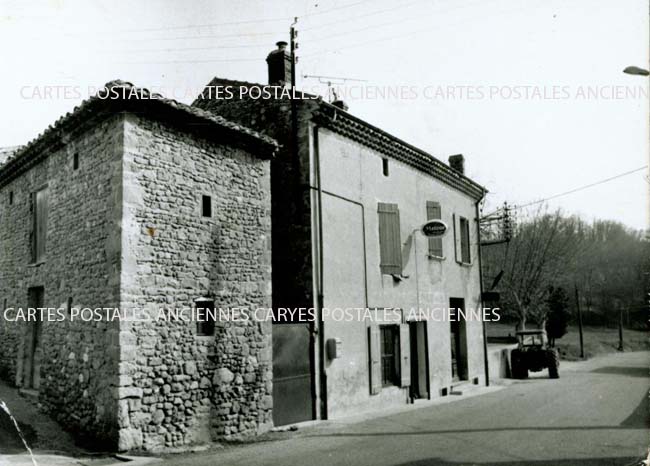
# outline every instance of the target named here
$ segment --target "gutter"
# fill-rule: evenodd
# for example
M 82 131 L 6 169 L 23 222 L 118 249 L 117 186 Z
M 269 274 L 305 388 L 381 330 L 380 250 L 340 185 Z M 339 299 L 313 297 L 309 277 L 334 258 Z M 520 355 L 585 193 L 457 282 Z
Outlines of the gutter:
M 322 312 L 324 301 L 324 280 L 323 275 L 324 271 L 323 236 L 322 199 L 321 170 L 319 148 L 319 126 L 314 124 L 313 131 L 314 163 L 316 170 L 318 209 L 317 215 L 318 221 L 318 260 L 319 262 L 317 300 L 316 299 L 317 332 L 319 356 L 319 384 L 321 405 L 320 408 L 321 419 L 326 420 L 328 416 L 327 401 L 327 378 L 325 368 L 324 321 L 322 317 Z
M 481 198 L 475 203 L 476 221 L 477 235 L 478 257 L 479 278 L 480 290 L 480 296 L 479 300 L 482 310 L 483 306 L 483 295 L 484 289 L 482 273 L 481 241 L 480 226 L 479 204 L 484 198 L 486 193 L 484 190 Z M 485 386 L 490 386 L 490 382 L 488 360 L 488 355 L 487 340 L 485 319 L 481 319 L 482 325 L 484 360 Z

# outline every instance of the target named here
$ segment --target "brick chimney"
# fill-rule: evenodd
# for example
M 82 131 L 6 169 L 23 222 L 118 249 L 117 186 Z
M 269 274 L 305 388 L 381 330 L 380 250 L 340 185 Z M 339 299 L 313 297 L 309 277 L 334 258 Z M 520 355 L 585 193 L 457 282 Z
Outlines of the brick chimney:
M 267 55 L 266 61 L 268 66 L 268 76 L 270 85 L 277 85 L 291 87 L 291 57 L 289 53 L 286 49 L 288 44 L 284 40 L 276 43 L 278 48 Z
M 456 154 L 458 155 L 453 155 L 448 157 L 449 166 L 453 169 L 461 174 L 464 174 L 464 158 L 462 154 Z

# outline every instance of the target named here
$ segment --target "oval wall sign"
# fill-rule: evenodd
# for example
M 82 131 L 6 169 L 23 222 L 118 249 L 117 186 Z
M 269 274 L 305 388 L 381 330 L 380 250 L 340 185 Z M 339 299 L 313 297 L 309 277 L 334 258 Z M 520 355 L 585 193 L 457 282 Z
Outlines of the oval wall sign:
M 421 230 L 423 234 L 428 237 L 439 237 L 444 235 L 447 230 L 447 226 L 444 222 L 440 220 L 434 219 L 429 221 L 422 225 Z

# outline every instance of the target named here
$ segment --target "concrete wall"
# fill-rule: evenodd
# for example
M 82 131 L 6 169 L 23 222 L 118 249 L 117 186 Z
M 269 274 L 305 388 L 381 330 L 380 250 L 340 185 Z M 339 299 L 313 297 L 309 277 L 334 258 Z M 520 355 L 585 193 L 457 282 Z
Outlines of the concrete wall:
M 511 351 L 517 347 L 517 345 L 500 345 L 490 344 L 488 347 L 488 362 L 490 379 L 508 378 L 511 377 L 510 357 Z
M 191 307 L 197 298 L 212 297 L 217 307 L 270 307 L 271 292 L 269 163 L 241 150 L 203 139 L 130 114 L 125 124 L 122 300 L 122 307 L 147 309 Z M 270 323 L 218 323 L 215 337 L 197 336 L 195 322 L 123 322 L 120 334 L 121 350 L 119 404 L 120 449 L 157 450 L 205 442 L 212 438 L 236 438 L 270 429 L 272 403 L 271 332 Z M 212 218 L 201 217 L 201 198 L 203 194 L 212 196 Z
M 471 198 L 410 167 L 392 159 L 389 163 L 389 177 L 382 174 L 382 155 L 362 145 L 324 129 L 319 129 L 319 147 L 323 196 L 324 280 L 324 306 L 328 308 L 346 308 L 355 307 L 415 309 L 419 308 L 448 307 L 450 298 L 464 298 L 466 308 L 478 308 L 480 293 L 475 205 Z M 379 395 L 369 395 L 367 322 L 336 322 L 330 319 L 325 324 L 325 339 L 338 338 L 342 339 L 343 357 L 326 362 L 328 417 L 335 418 L 352 412 L 378 408 L 386 404 L 405 403 L 408 389 L 396 387 L 384 388 Z M 455 261 L 453 228 L 443 239 L 444 260 L 428 258 L 428 240 L 420 234 L 412 232 L 426 221 L 426 201 L 438 201 L 442 207 L 442 220 L 452 227 L 452 214 L 470 219 L 472 264 L 461 265 Z M 396 282 L 390 275 L 381 275 L 380 266 L 377 205 L 380 201 L 399 205 L 402 249 L 404 281 Z M 452 385 L 449 323 L 428 321 L 428 330 L 431 394 L 438 397 L 440 389 Z M 467 321 L 467 330 L 469 378 L 484 381 L 482 326 L 481 321 Z M 316 186 L 314 161 L 312 160 L 312 186 Z M 312 189 L 312 203 L 317 204 L 317 192 Z
M 0 303 L 6 302 L 7 307 L 27 308 L 29 287 L 44 287 L 44 306 L 54 308 L 65 307 L 70 298 L 73 307 L 117 307 L 119 302 L 121 194 L 122 116 L 116 116 L 85 129 L 78 129 L 77 134 L 68 134 L 69 141 L 60 148 L 56 148 L 41 162 L 0 188 Z M 40 349 L 37 353 L 39 402 L 67 429 L 99 439 L 101 447 L 111 448 L 111 441 L 116 435 L 116 403 L 112 393 L 117 381 L 118 344 L 116 323 L 64 322 L 43 322 Z M 33 324 L 8 322 L 3 319 L 0 325 L 0 370 L 10 382 L 22 387 L 24 381 L 23 358 L 28 335 Z M 47 249 L 45 261 L 31 265 L 29 232 L 31 220 L 29 194 L 47 185 L 48 191 Z M 79 169 L 73 171 L 73 156 L 79 153 Z M 13 192 L 13 205 L 9 204 L 9 192 Z

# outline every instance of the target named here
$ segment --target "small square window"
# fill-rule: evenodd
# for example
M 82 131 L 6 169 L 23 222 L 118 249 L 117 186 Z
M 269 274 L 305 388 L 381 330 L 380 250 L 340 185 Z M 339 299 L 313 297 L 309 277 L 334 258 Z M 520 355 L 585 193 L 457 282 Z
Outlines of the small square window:
M 205 217 L 212 217 L 212 206 L 211 197 L 207 195 L 203 195 L 202 198 L 202 216 Z
M 195 333 L 199 336 L 212 336 L 215 332 L 215 308 L 214 301 L 208 300 L 199 300 L 195 302 L 197 332 Z
M 77 170 L 79 167 L 79 155 L 76 151 L 73 155 L 73 170 Z
M 9 194 L 9 205 L 13 205 L 14 198 L 14 194 L 13 191 L 10 191 Z
M 389 161 L 387 158 L 383 158 L 382 161 L 383 175 L 385 176 L 389 176 Z

